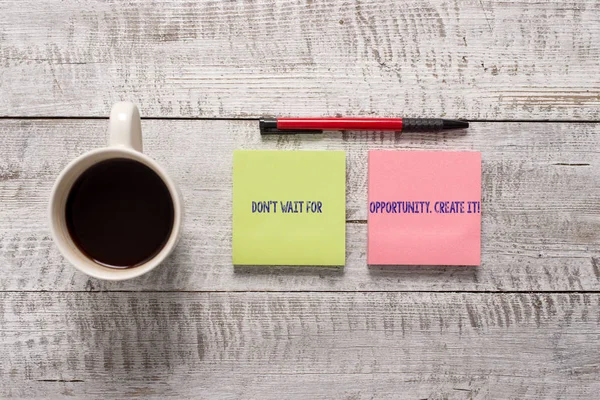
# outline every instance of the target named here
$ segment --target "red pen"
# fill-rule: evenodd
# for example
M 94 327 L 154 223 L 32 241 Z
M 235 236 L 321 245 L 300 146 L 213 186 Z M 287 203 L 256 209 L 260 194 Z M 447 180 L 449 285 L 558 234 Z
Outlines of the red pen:
M 307 133 L 321 133 L 325 131 L 350 130 L 389 131 L 438 131 L 452 129 L 460 129 L 469 128 L 468 121 L 431 118 L 261 118 L 259 122 L 261 134 L 284 134 Z

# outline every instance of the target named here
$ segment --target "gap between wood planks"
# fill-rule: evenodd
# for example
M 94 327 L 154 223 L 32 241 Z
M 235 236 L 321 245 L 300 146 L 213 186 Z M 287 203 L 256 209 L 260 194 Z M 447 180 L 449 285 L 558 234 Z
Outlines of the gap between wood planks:
M 54 293 L 58 294 L 65 293 L 95 293 L 99 294 L 110 293 L 147 293 L 151 294 L 166 293 L 208 294 L 213 293 L 225 293 L 244 294 L 249 293 L 298 294 L 302 293 L 347 294 L 358 294 L 356 293 L 371 294 L 395 293 L 402 294 L 487 294 L 491 295 L 498 294 L 516 294 L 535 295 L 558 294 L 600 294 L 600 290 L 542 290 L 538 291 L 524 290 L 513 290 L 509 291 L 495 290 L 485 290 L 481 291 L 473 290 L 375 290 L 126 290 L 122 289 L 114 290 L 110 289 L 108 290 L 0 290 L 0 294 L 9 293 Z
M 476 123 L 541 123 L 590 124 L 600 123 L 600 120 L 563 120 L 541 119 L 465 119 L 466 121 Z M 108 120 L 109 116 L 0 116 L 0 120 Z M 142 120 L 158 120 L 191 121 L 197 120 L 202 121 L 206 120 L 211 121 L 257 121 L 262 117 L 174 117 L 141 117 Z M 347 117 L 354 117 L 349 115 Z

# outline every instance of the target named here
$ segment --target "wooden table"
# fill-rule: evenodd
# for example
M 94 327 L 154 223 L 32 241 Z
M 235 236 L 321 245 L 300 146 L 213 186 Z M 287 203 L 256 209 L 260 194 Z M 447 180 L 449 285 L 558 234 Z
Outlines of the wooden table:
M 2 0 L 0 4 L 0 398 L 106 398 L 117 397 L 243 399 L 596 399 L 600 390 L 600 5 L 596 0 L 547 1 L 427 0 L 284 1 L 250 0 L 242 2 L 116 1 Z M 182 241 L 167 263 L 143 278 L 114 284 L 87 278 L 65 262 L 50 239 L 46 218 L 49 190 L 59 171 L 75 156 L 106 144 L 107 117 L 112 104 L 120 99 L 136 102 L 142 110 L 145 152 L 167 168 L 181 187 L 187 211 Z M 345 268 L 235 267 L 231 265 L 231 197 L 233 149 L 318 149 L 347 151 L 347 263 Z M 482 262 L 481 267 L 367 267 L 366 262 L 366 158 L 369 149 L 477 150 L 483 153 Z M 443 116 L 475 120 L 466 134 L 396 134 L 373 132 L 260 138 L 256 117 L 263 115 L 298 116 Z

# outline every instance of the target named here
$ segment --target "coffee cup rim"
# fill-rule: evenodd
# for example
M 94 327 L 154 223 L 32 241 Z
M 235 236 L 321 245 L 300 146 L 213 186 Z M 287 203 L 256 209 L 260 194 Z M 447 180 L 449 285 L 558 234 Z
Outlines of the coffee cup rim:
M 71 161 L 61 172 L 54 183 L 51 192 L 48 211 L 49 224 L 52 237 L 64 258 L 78 270 L 92 277 L 105 280 L 117 281 L 131 279 L 143 275 L 161 264 L 172 251 L 177 244 L 182 224 L 182 204 L 179 191 L 167 172 L 154 160 L 142 153 L 124 146 L 111 146 L 90 151 L 83 154 Z M 66 229 L 64 210 L 64 202 L 75 180 L 91 167 L 100 162 L 119 158 L 125 158 L 137 161 L 147 166 L 157 173 L 168 189 L 173 202 L 174 216 L 172 231 L 165 245 L 156 255 L 142 264 L 129 268 L 111 268 L 97 263 L 84 254 L 76 245 Z M 63 212 L 58 215 L 56 214 L 63 207 Z M 85 162 L 89 164 L 82 167 Z

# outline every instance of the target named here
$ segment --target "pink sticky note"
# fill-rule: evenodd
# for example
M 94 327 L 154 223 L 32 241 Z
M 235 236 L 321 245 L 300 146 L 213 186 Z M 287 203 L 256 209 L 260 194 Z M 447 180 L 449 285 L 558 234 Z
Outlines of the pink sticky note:
M 481 241 L 481 153 L 473 152 L 373 151 L 369 151 L 368 169 L 368 265 L 479 265 Z

